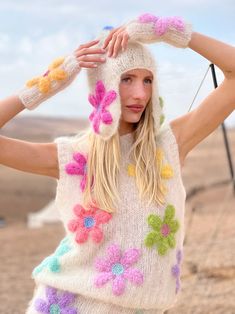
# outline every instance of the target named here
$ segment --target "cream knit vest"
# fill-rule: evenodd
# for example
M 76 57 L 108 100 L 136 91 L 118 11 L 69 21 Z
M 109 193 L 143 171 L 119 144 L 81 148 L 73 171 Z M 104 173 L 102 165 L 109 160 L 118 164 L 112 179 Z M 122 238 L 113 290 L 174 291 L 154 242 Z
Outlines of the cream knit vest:
M 102 242 L 96 243 L 89 234 L 86 242 L 79 244 L 75 241 L 75 234 L 68 229 L 68 222 L 76 218 L 73 208 L 77 204 L 82 204 L 82 195 L 79 185 L 79 176 L 68 175 L 65 170 L 66 165 L 72 161 L 74 152 L 84 152 L 84 147 L 80 147 L 78 142 L 64 138 L 57 139 L 60 174 L 57 190 L 56 203 L 66 230 L 67 235 L 55 252 L 44 260 L 33 272 L 36 282 L 45 284 L 102 301 L 126 307 L 165 310 L 173 306 L 176 300 L 180 282 L 179 273 L 181 261 L 176 257 L 180 249 L 182 255 L 184 233 L 184 213 L 186 192 L 182 182 L 177 143 L 169 124 L 165 123 L 161 128 L 158 137 L 158 145 L 163 153 L 163 165 L 170 165 L 173 170 L 173 176 L 163 180 L 167 190 L 165 205 L 161 206 L 154 204 L 150 206 L 139 198 L 134 175 L 127 171 L 128 167 L 131 163 L 128 154 L 133 139 L 131 133 L 120 137 L 122 156 L 122 163 L 120 175 L 120 193 L 121 203 L 109 221 L 99 225 L 103 233 Z M 154 230 L 148 223 L 150 213 L 163 219 L 168 205 L 173 205 L 175 209 L 174 217 L 170 217 L 170 226 L 176 219 L 180 225 L 175 233 L 170 233 L 169 226 L 160 224 L 159 230 L 166 240 L 168 234 L 176 240 L 175 247 L 169 247 L 163 255 L 159 254 L 156 244 L 149 248 L 145 244 L 145 237 Z M 124 283 L 125 289 L 115 289 L 114 280 L 123 273 L 125 269 L 129 271 L 128 275 L 124 276 Z M 102 272 L 103 266 L 103 276 L 107 276 L 107 280 L 98 286 L 95 281 Z M 94 266 L 97 258 L 101 261 L 99 270 Z M 108 258 L 108 249 L 112 245 L 112 253 Z M 120 259 L 124 252 L 129 252 L 124 259 Z

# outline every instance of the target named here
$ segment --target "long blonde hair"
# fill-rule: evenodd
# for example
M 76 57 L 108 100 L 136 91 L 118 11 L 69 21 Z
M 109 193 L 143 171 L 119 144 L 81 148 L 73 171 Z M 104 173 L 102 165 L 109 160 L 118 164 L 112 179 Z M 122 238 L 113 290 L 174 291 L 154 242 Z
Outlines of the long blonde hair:
M 120 168 L 121 157 L 119 136 L 118 132 L 108 140 L 104 140 L 95 134 L 89 128 L 85 133 L 84 139 L 89 139 L 89 150 L 87 164 L 87 183 L 83 195 L 83 205 L 87 210 L 91 206 L 96 206 L 108 212 L 115 212 L 119 200 L 118 185 L 118 179 Z M 156 152 L 157 148 L 154 133 L 154 122 L 152 114 L 152 102 L 150 100 L 138 123 L 133 126 L 135 126 L 134 135 L 134 141 L 130 153 L 134 160 L 135 170 L 136 184 L 139 191 L 140 198 L 148 200 L 148 204 L 155 202 L 158 204 L 164 204 L 164 192 L 162 184 L 162 179 L 160 173 L 160 166 L 156 161 Z

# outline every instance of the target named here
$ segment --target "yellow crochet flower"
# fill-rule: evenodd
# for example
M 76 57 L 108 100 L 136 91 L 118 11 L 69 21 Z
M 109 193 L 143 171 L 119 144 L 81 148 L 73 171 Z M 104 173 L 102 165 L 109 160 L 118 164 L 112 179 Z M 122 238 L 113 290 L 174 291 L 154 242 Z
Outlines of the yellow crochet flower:
M 30 88 L 36 85 L 41 93 L 45 94 L 49 92 L 51 88 L 51 82 L 53 81 L 57 81 L 64 80 L 67 76 L 66 72 L 60 68 L 59 68 L 63 63 L 65 59 L 64 57 L 63 57 L 55 59 L 52 64 L 49 66 L 48 70 L 44 75 L 40 77 L 36 77 L 30 80 L 26 83 L 26 86 Z
M 169 179 L 173 177 L 174 173 L 172 168 L 170 164 L 164 164 L 163 166 L 164 153 L 162 149 L 161 148 L 157 148 L 156 155 L 156 159 L 157 163 L 159 166 L 160 172 L 161 170 L 161 175 L 162 179 Z
M 133 164 L 129 164 L 127 168 L 128 174 L 130 176 L 135 176 L 136 174 L 135 170 L 135 166 Z
M 156 153 L 156 161 L 158 165 L 160 170 L 160 174 L 162 179 L 165 180 L 171 179 L 174 175 L 174 172 L 170 164 L 163 164 L 164 157 L 164 153 L 162 149 L 161 148 L 157 148 Z M 131 164 L 128 164 L 127 169 L 128 175 L 133 177 L 136 176 L 136 169 L 135 165 Z M 160 187 L 161 190 L 164 195 L 169 191 L 163 182 L 162 185 Z

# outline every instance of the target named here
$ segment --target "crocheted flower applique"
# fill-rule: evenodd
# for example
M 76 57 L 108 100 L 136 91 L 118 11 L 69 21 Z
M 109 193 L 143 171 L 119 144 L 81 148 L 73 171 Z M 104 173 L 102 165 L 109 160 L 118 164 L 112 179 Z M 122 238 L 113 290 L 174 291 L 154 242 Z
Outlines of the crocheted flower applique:
M 107 223 L 112 218 L 111 214 L 98 208 L 92 207 L 88 210 L 85 210 L 82 206 L 78 204 L 73 209 L 76 218 L 69 221 L 68 225 L 68 229 L 72 232 L 76 232 L 75 241 L 79 244 L 86 242 L 90 233 L 92 240 L 96 243 L 100 243 L 103 239 L 103 232 L 100 228 L 100 225 Z
M 65 170 L 67 174 L 72 175 L 76 175 L 81 176 L 80 187 L 82 192 L 84 192 L 86 186 L 87 180 L 87 156 L 78 152 L 77 152 L 73 154 L 73 159 L 74 161 L 69 163 L 65 165 Z M 92 184 L 93 186 L 94 180 L 94 179 L 93 177 Z
M 153 23 L 154 27 L 154 33 L 155 31 L 156 35 L 161 36 L 165 34 L 169 29 L 169 28 L 173 28 L 181 32 L 183 32 L 185 28 L 185 24 L 181 17 L 162 17 L 156 16 L 147 13 L 140 16 L 139 15 L 138 21 L 141 23 Z
M 153 232 L 152 230 L 146 237 L 145 240 L 145 244 L 147 247 L 151 247 L 155 245 L 157 246 L 157 248 L 158 254 L 162 256 L 166 254 L 169 248 L 174 248 L 176 244 L 175 238 L 174 237 L 180 226 L 178 220 L 174 220 L 175 213 L 175 209 L 173 205 L 168 205 L 166 208 L 165 213 L 163 218 L 162 220 L 160 216 L 154 214 L 150 214 L 148 217 L 148 225 L 153 228 Z
M 164 106 L 164 101 L 162 97 L 160 95 L 159 99 L 159 103 L 162 110 Z M 163 112 L 160 117 L 160 125 L 162 125 L 165 120 L 165 116 Z
M 103 123 L 108 125 L 112 123 L 113 121 L 112 115 L 110 113 L 107 109 L 110 105 L 116 98 L 117 97 L 117 93 L 113 90 L 111 90 L 107 92 L 103 82 L 100 80 L 96 82 L 95 93 L 94 95 L 90 94 L 88 98 L 89 101 L 91 105 L 95 108 L 93 112 L 90 114 L 89 119 L 92 123 L 93 128 L 94 132 L 98 134 L 100 133 L 99 128 L 100 128 L 100 124 Z
M 176 294 L 179 292 L 180 288 L 180 268 L 182 260 L 182 252 L 181 250 L 177 250 L 176 257 L 177 263 L 173 266 L 172 267 L 171 272 L 172 270 L 172 274 L 176 279 L 176 291 L 175 289 Z
M 161 178 L 164 180 L 168 180 L 172 178 L 174 176 L 174 172 L 173 169 L 170 164 L 163 164 L 164 154 L 163 150 L 161 148 L 157 148 L 156 153 L 156 161 L 159 167 L 160 171 Z M 127 172 L 129 176 L 136 176 L 136 169 L 135 165 L 131 164 L 128 164 L 127 168 Z M 168 193 L 167 192 L 167 188 L 163 182 L 161 188 L 164 194 Z
M 159 166 L 161 173 L 161 178 L 164 179 L 170 179 L 174 176 L 174 172 L 172 167 L 169 163 L 163 164 L 164 157 L 164 153 L 162 149 L 161 148 L 157 148 L 156 153 L 156 161 Z
M 44 268 L 48 268 L 51 272 L 57 273 L 60 272 L 61 268 L 60 263 L 60 257 L 64 255 L 70 251 L 71 250 L 71 246 L 69 244 L 69 240 L 66 236 L 60 243 L 58 247 L 54 253 L 43 260 L 38 266 L 34 268 L 33 273 L 33 275 L 36 275 L 41 272 Z
M 136 268 L 131 267 L 138 261 L 141 254 L 140 249 L 132 248 L 125 250 L 123 254 L 119 245 L 115 244 L 111 244 L 107 249 L 107 256 L 104 258 L 96 258 L 95 263 L 95 267 L 98 272 L 101 272 L 95 278 L 94 283 L 97 288 L 104 286 L 107 282 L 112 281 L 112 291 L 114 295 L 118 296 L 122 295 L 125 291 L 125 282 L 128 280 L 133 284 L 137 286 L 143 284 L 143 273 Z
M 66 291 L 62 291 L 59 293 L 55 288 L 47 286 L 45 290 L 46 298 L 46 300 L 39 298 L 35 300 L 34 305 L 35 310 L 40 313 L 47 314 L 79 314 L 79 312 L 72 305 L 74 304 L 76 296 L 72 293 Z
M 67 76 L 66 72 L 59 67 L 64 63 L 65 58 L 63 56 L 62 58 L 58 58 L 55 60 L 53 62 L 49 67 L 45 74 L 44 75 L 40 77 L 36 77 L 30 80 L 26 83 L 26 86 L 30 88 L 34 86 L 37 86 L 40 92 L 44 94 L 48 93 L 50 91 L 51 87 L 52 81 L 59 81 L 64 80 Z

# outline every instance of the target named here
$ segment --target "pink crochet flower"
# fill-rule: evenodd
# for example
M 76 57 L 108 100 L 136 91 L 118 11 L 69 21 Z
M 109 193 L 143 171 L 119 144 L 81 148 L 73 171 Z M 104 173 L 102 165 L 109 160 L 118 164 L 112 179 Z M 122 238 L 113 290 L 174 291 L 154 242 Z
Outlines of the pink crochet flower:
M 112 218 L 111 214 L 97 208 L 93 207 L 89 210 L 86 210 L 79 204 L 75 206 L 73 210 L 77 218 L 75 219 L 70 220 L 68 224 L 68 229 L 72 232 L 76 232 L 76 236 L 75 239 L 78 244 L 83 243 L 87 241 L 89 233 L 90 233 L 93 241 L 97 243 L 101 242 L 103 238 L 103 232 L 98 225 L 106 223 Z
M 82 192 L 83 192 L 86 186 L 87 176 L 87 157 L 80 153 L 74 153 L 73 156 L 73 158 L 75 162 L 71 162 L 66 165 L 65 168 L 67 174 L 74 175 L 78 175 L 82 176 L 82 179 L 80 183 L 80 187 Z
M 120 247 L 115 244 L 111 244 L 107 249 L 107 258 L 97 258 L 95 261 L 95 267 L 101 274 L 97 275 L 95 279 L 94 283 L 97 288 L 101 287 L 111 280 L 113 280 L 112 289 L 114 295 L 118 296 L 124 293 L 125 287 L 125 281 L 128 280 L 132 283 L 136 285 L 141 285 L 143 282 L 143 274 L 139 270 L 135 268 L 131 268 L 132 265 L 137 262 L 141 254 L 139 249 L 134 248 L 128 249 L 122 254 Z
M 105 87 L 102 81 L 101 80 L 96 82 L 95 93 L 94 95 L 90 94 L 88 99 L 91 104 L 95 109 L 91 114 L 90 113 L 89 119 L 92 123 L 94 132 L 98 134 L 99 134 L 99 131 L 100 123 L 109 124 L 111 124 L 113 120 L 111 113 L 106 110 L 109 105 L 116 99 L 117 95 L 115 91 L 111 90 L 107 92 L 106 91 Z
M 160 17 L 156 16 L 147 13 L 140 16 L 139 15 L 138 21 L 142 23 L 154 23 L 154 30 L 157 35 L 160 36 L 164 35 L 168 30 L 170 26 L 171 27 L 172 27 L 179 31 L 184 31 L 185 25 L 184 21 L 179 17 Z

